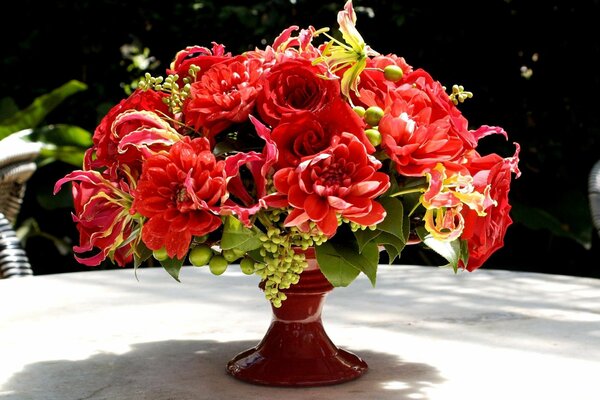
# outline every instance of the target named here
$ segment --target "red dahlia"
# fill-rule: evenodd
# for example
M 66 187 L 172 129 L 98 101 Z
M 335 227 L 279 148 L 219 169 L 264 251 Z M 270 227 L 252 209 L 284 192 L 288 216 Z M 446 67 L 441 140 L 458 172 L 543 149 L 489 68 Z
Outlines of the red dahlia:
M 165 247 L 169 256 L 182 259 L 189 249 L 192 237 L 206 235 L 221 226 L 221 220 L 218 216 L 219 206 L 226 196 L 225 162 L 216 160 L 210 149 L 209 141 L 205 138 L 192 139 L 185 137 L 180 141 L 173 145 L 169 152 L 159 153 L 146 160 L 137 188 L 133 208 L 137 212 L 148 218 L 142 229 L 142 240 L 150 249 L 155 250 Z

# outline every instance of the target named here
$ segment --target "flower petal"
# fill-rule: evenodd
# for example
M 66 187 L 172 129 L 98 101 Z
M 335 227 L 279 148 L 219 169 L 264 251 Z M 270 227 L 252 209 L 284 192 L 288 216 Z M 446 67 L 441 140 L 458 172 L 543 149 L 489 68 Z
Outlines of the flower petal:
M 329 205 L 325 199 L 315 194 L 307 196 L 303 205 L 306 212 L 310 219 L 314 221 L 319 221 L 326 217 L 330 210 Z

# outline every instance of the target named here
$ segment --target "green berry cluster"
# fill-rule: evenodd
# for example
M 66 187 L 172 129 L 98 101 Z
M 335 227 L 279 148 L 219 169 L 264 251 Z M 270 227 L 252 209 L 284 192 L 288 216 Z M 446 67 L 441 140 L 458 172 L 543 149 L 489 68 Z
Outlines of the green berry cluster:
M 152 89 L 169 93 L 169 97 L 163 99 L 173 113 L 177 113 L 181 111 L 181 107 L 186 98 L 190 96 L 191 85 L 197 78 L 197 74 L 200 69 L 201 68 L 195 65 L 191 65 L 188 72 L 188 76 L 182 79 L 183 87 L 180 86 L 179 81 L 179 75 L 175 74 L 169 75 L 165 78 L 161 77 L 154 77 L 147 73 L 145 75 L 139 82 L 138 87 L 144 90 Z
M 215 275 L 221 275 L 226 271 L 230 264 L 239 260 L 240 268 L 243 273 L 247 275 L 251 275 L 255 273 L 254 260 L 247 255 L 244 251 L 237 249 L 224 249 L 220 251 L 206 243 L 206 237 L 200 237 L 195 239 L 193 244 L 188 254 L 188 259 L 191 265 L 198 267 L 208 266 L 211 272 Z M 162 262 L 169 259 L 166 248 L 165 247 L 153 251 L 153 257 L 157 260 Z
M 473 97 L 473 93 L 468 91 L 465 91 L 463 86 L 461 85 L 453 85 L 452 88 L 452 92 L 449 96 L 450 99 L 456 106 L 459 102 L 462 103 L 467 99 Z
M 241 259 L 240 263 L 240 268 L 243 273 L 247 275 L 255 273 L 254 262 L 250 257 L 246 256 L 244 251 L 237 249 L 224 249 L 219 252 L 206 244 L 198 244 L 190 250 L 188 257 L 191 264 L 198 267 L 208 265 L 211 272 L 216 275 L 221 275 L 226 271 L 229 265 Z
M 377 228 L 377 225 L 372 225 L 368 226 L 364 225 L 361 225 L 355 222 L 344 219 L 343 221 L 344 223 L 348 223 L 352 232 L 356 232 L 360 230 L 368 230 L 366 229 L 373 231 Z
M 356 106 L 352 108 L 359 117 L 363 118 L 368 127 L 365 131 L 365 134 L 372 145 L 376 147 L 380 145 L 382 141 L 381 132 L 380 134 L 378 125 L 381 119 L 384 115 L 384 110 L 377 106 L 372 106 L 366 109 L 361 106 Z M 387 65 L 382 71 L 386 80 L 397 82 L 401 80 L 403 76 L 403 71 L 398 65 Z
M 313 222 L 311 226 L 311 232 L 302 232 L 295 227 L 287 228 L 272 226 L 268 228 L 266 234 L 262 234 L 259 238 L 263 244 L 259 251 L 264 261 L 253 264 L 256 272 L 264 283 L 264 289 L 265 297 L 276 307 L 280 307 L 287 296 L 281 290 L 287 289 L 292 285 L 298 283 L 300 275 L 307 265 L 304 254 L 294 249 L 301 249 L 305 250 L 310 247 L 319 245 L 326 241 L 326 236 L 319 232 Z M 281 210 L 276 210 L 268 216 L 271 222 L 280 223 Z
M 369 128 L 365 130 L 365 134 L 372 145 L 376 147 L 380 145 L 382 140 L 381 135 L 378 129 L 379 120 L 380 121 L 384 114 L 384 110 L 377 106 L 372 106 L 365 110 L 363 106 L 355 106 L 353 109 L 357 115 L 364 119 Z

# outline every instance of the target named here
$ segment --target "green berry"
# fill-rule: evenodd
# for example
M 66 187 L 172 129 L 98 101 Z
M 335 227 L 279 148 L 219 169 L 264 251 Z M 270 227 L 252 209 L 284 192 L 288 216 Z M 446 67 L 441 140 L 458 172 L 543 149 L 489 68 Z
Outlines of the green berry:
M 353 106 L 353 110 L 359 117 L 363 117 L 365 113 L 365 108 L 361 106 L 355 106 L 354 108 Z
M 208 239 L 208 235 L 201 235 L 203 236 L 198 236 L 194 237 L 194 242 L 197 243 L 203 243 Z
M 377 146 L 381 144 L 381 140 L 382 141 L 380 132 L 376 129 L 368 129 L 364 131 L 366 132 L 365 133 L 370 142 L 373 146 Z
M 388 81 L 396 82 L 402 79 L 403 75 L 403 71 L 399 66 L 395 65 L 389 65 L 384 68 L 384 75 L 385 79 L 390 80 Z
M 377 126 L 379 123 L 384 114 L 384 112 L 380 107 L 376 106 L 372 106 L 367 109 L 365 113 L 364 118 L 367 124 L 371 126 Z
M 229 263 L 232 263 L 239 259 L 243 256 L 245 255 L 245 251 L 235 248 L 231 249 L 223 249 L 222 254 Z
M 156 260 L 161 261 L 163 261 L 169 258 L 167 251 L 165 247 L 160 248 L 162 249 L 154 250 L 153 252 L 153 256 Z
M 204 244 L 193 247 L 189 254 L 189 259 L 192 265 L 197 266 L 203 266 L 208 264 L 213 257 L 213 252 L 211 248 L 207 244 Z
M 228 263 L 226 259 L 221 255 L 215 255 L 210 259 L 209 263 L 209 267 L 211 272 L 215 275 L 219 275 L 223 274 L 226 270 L 228 266 Z
M 252 275 L 255 271 L 255 261 L 248 257 L 244 257 L 240 262 L 240 267 L 242 272 L 247 275 Z

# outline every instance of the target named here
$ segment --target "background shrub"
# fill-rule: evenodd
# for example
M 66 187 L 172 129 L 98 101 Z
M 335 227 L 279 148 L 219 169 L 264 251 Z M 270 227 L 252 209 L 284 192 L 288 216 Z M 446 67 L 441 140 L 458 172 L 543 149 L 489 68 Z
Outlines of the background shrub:
M 511 193 L 515 223 L 508 231 L 505 247 L 494 254 L 485 267 L 600 277 L 600 256 L 598 236 L 592 228 L 587 199 L 587 178 L 592 165 L 600 158 L 600 125 L 596 92 L 600 86 L 599 59 L 600 2 L 490 0 L 483 2 L 458 2 L 354 0 L 359 30 L 376 51 L 404 56 L 411 65 L 424 68 L 447 87 L 459 83 L 476 96 L 460 106 L 473 128 L 483 124 L 503 126 L 509 134 L 509 143 L 502 138 L 486 138 L 480 146 L 507 156 L 512 154 L 512 140 L 521 143 L 521 178 L 515 181 Z M 76 125 L 92 132 L 104 113 L 126 95 L 133 82 L 146 71 L 162 76 L 176 52 L 189 44 L 209 46 L 213 40 L 235 53 L 271 43 L 284 27 L 292 25 L 336 28 L 336 12 L 342 8 L 343 1 L 286 0 L 254 1 L 192 0 L 140 0 L 135 2 L 82 0 L 44 2 L 21 0 L 12 4 L 20 25 L 0 24 L 3 78 L 0 82 L 0 97 L 10 97 L 18 107 L 25 107 L 31 100 L 73 79 L 86 83 L 88 89 L 69 98 L 49 115 L 46 122 Z M 89 269 L 77 264 L 70 253 L 62 254 L 47 235 L 64 240 L 69 246 L 78 242 L 77 233 L 71 221 L 68 189 L 56 198 L 50 194 L 54 182 L 74 167 L 58 161 L 39 168 L 30 182 L 19 220 L 36 219 L 40 231 L 29 238 L 26 245 L 36 275 Z M 425 264 L 431 261 L 428 254 L 408 250 L 401 262 Z

